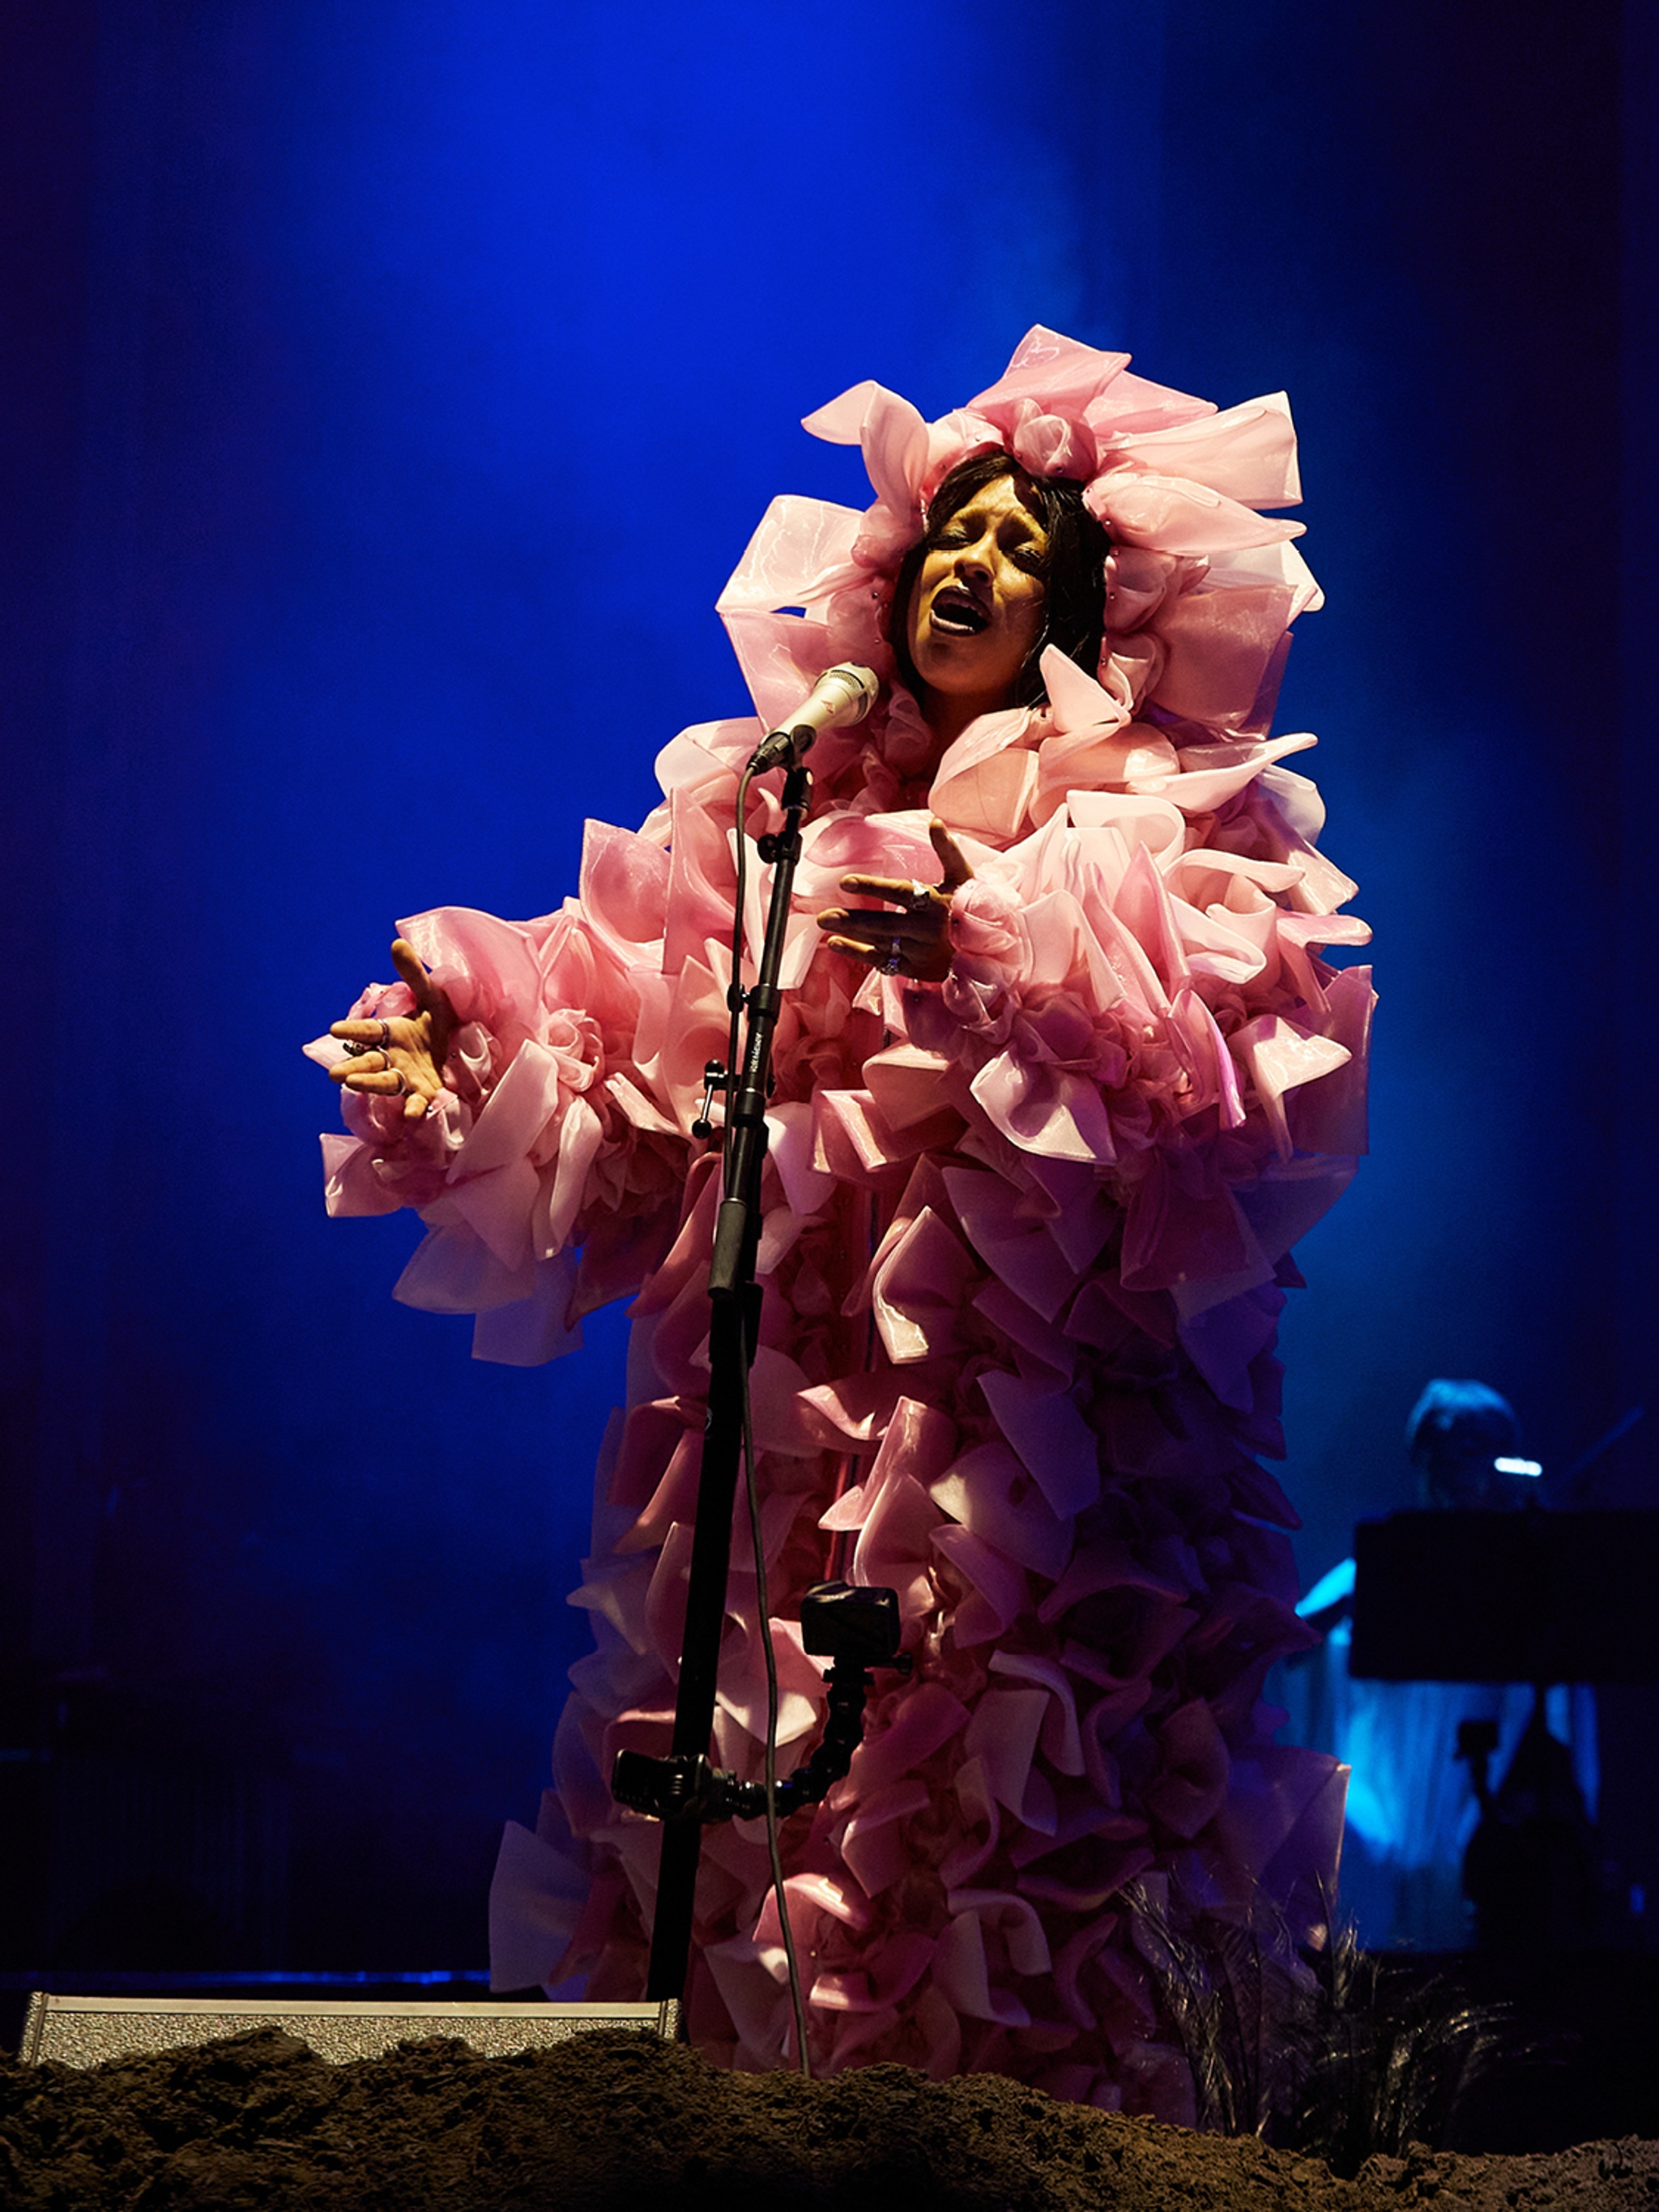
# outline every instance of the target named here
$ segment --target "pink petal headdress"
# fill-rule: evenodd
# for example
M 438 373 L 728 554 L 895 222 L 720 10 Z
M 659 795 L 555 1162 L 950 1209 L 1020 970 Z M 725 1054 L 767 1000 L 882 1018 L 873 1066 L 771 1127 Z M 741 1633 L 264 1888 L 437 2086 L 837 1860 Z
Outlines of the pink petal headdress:
M 828 665 L 852 659 L 894 672 L 884 629 L 895 576 L 905 552 L 923 531 L 928 502 L 949 471 L 979 453 L 1003 449 L 1032 474 L 1072 477 L 1111 538 L 1096 729 L 1141 720 L 1182 744 L 1262 733 L 1270 720 L 1291 621 L 1322 603 L 1317 583 L 1291 542 L 1304 526 L 1264 512 L 1300 500 L 1294 430 L 1283 392 L 1226 409 L 1130 374 L 1128 355 L 1091 349 L 1037 325 L 1022 340 L 1002 377 L 963 407 L 929 424 L 909 402 L 872 381 L 858 385 L 804 419 L 806 429 L 830 442 L 860 445 L 877 498 L 863 514 L 828 502 L 790 495 L 774 500 L 718 604 L 763 720 L 782 714 Z

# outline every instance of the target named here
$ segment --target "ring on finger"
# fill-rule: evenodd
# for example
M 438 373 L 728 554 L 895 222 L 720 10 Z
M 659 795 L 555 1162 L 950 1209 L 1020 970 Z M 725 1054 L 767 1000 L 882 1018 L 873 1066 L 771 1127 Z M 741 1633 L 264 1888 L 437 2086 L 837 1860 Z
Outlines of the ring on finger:
M 883 971 L 890 975 L 898 973 L 902 954 L 902 944 L 901 939 L 896 937 L 891 941 L 890 950 Z
M 346 1055 L 357 1059 L 378 1048 L 368 1043 L 348 1041 L 343 1041 L 343 1048 Z
M 403 1072 L 388 1066 L 385 1072 L 392 1074 L 395 1077 L 398 1087 L 394 1096 L 402 1096 L 407 1093 L 410 1086 Z
M 389 1023 L 386 1018 L 380 1019 L 380 1036 L 379 1042 L 379 1048 L 384 1054 L 389 1053 L 392 1042 Z

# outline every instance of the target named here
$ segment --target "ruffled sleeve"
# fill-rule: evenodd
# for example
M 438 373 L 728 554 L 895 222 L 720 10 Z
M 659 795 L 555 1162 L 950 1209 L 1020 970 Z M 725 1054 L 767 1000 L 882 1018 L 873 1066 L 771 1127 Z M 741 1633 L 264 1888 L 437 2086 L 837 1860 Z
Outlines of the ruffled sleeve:
M 343 1093 L 348 1134 L 324 1136 L 327 1207 L 334 1214 L 380 1213 L 409 1205 L 419 1212 L 428 1232 L 395 1287 L 399 1300 L 432 1311 L 476 1314 L 475 1353 L 514 1364 L 536 1364 L 573 1346 L 580 1313 L 636 1288 L 671 1237 L 684 1171 L 686 1136 L 635 1059 L 641 1016 L 641 963 L 663 940 L 670 860 L 659 842 L 590 823 L 580 899 L 538 921 L 515 924 L 466 908 L 441 908 L 398 924 L 457 1012 L 441 1100 L 422 1121 L 404 1121 L 399 1100 Z M 389 1018 L 413 1011 L 405 985 L 371 985 L 351 1008 L 355 1018 Z M 343 1048 L 325 1037 L 306 1049 L 325 1065 L 337 1063 Z

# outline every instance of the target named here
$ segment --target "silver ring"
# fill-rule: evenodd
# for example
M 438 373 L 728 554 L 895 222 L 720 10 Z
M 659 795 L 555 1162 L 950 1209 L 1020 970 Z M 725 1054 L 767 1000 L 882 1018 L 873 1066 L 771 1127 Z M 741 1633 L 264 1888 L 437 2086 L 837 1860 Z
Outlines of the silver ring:
M 398 1088 L 393 1096 L 402 1096 L 406 1094 L 410 1087 L 406 1079 L 401 1071 L 389 1066 L 384 1072 L 392 1073 L 396 1076 Z
M 890 954 L 885 964 L 884 972 L 890 975 L 898 973 L 902 953 L 902 939 L 896 938 L 892 941 Z
M 392 1044 L 392 1039 L 389 1023 L 386 1018 L 380 1018 L 380 1024 L 381 1034 L 378 1048 L 384 1054 L 389 1053 Z
M 909 910 L 914 913 L 927 911 L 935 887 L 923 884 L 916 879 L 912 879 L 910 885 Z

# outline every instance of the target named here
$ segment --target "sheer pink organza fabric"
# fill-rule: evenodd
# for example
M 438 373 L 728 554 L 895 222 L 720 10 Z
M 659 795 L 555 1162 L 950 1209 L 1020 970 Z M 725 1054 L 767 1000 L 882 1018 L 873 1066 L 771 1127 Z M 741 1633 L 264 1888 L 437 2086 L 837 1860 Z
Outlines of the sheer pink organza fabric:
M 1223 413 L 1040 329 L 991 391 L 935 425 L 875 386 L 843 396 L 808 426 L 863 445 L 878 499 L 865 515 L 800 499 L 775 501 L 720 603 L 764 725 L 839 658 L 891 665 L 881 637 L 893 571 L 945 470 L 982 446 L 1079 477 L 1113 532 L 1105 650 L 1093 673 L 1048 654 L 1049 708 L 985 717 L 937 760 L 913 702 L 896 687 L 869 724 L 823 738 L 786 959 L 760 1264 L 766 1297 L 754 1399 L 787 1771 L 814 1738 L 823 1689 L 795 1625 L 802 1590 L 833 1571 L 898 1589 L 915 1677 L 879 1687 L 850 1777 L 783 1841 L 819 2069 L 880 2061 L 1006 2072 L 1072 2098 L 1182 2118 L 1188 2096 L 1121 1893 L 1139 1880 L 1179 1919 L 1245 1919 L 1267 1902 L 1299 1931 L 1321 1922 L 1340 1837 L 1342 1775 L 1328 1759 L 1275 1745 L 1263 1676 L 1298 1644 L 1287 1503 L 1259 1461 L 1281 1453 L 1274 1335 L 1296 1241 L 1342 1190 L 1363 1148 L 1369 973 L 1320 958 L 1367 935 L 1340 911 L 1353 888 L 1314 848 L 1323 815 L 1312 784 L 1281 763 L 1313 738 L 1267 736 L 1291 619 L 1319 595 L 1270 507 L 1297 498 L 1293 439 L 1282 397 Z M 617 1749 L 667 1747 L 701 1444 L 715 1159 L 690 1136 L 704 1060 L 724 1054 L 736 777 L 759 732 L 747 720 L 689 729 L 660 756 L 663 802 L 639 833 L 590 823 L 577 899 L 526 925 L 449 908 L 401 924 L 462 1016 L 442 1111 L 413 1133 L 381 1104 L 347 1097 L 348 1136 L 325 1138 L 331 1211 L 418 1207 L 428 1230 L 397 1294 L 433 1311 L 473 1311 L 481 1356 L 529 1363 L 568 1349 L 584 1311 L 633 1295 L 629 1397 L 606 1443 L 582 1588 L 596 1648 L 574 1670 L 538 1831 L 508 1825 L 491 1903 L 497 1986 L 585 1982 L 595 2000 L 641 1990 L 658 1831 L 614 1807 L 605 1781 Z M 702 2048 L 744 2068 L 781 2063 L 793 2033 L 762 1830 L 738 1823 L 707 1838 L 690 2010 Z M 975 871 L 952 908 L 953 971 L 942 988 L 876 977 L 825 950 L 812 921 L 848 871 L 933 878 L 929 811 L 956 833 Z M 758 1777 L 766 1695 L 754 1576 L 738 1532 L 714 1747 L 719 1763 Z M 745 921 L 757 944 L 768 872 L 757 869 Z M 372 987 L 356 1010 L 398 1011 L 398 987 Z M 757 794 L 749 833 L 776 819 L 775 797 Z

